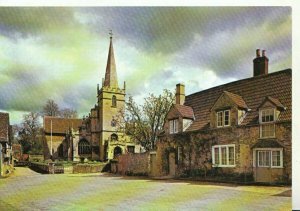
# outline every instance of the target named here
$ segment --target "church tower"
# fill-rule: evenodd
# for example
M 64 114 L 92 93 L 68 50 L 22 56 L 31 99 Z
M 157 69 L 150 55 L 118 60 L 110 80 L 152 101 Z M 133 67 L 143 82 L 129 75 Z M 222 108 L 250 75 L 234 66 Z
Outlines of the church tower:
M 114 54 L 112 33 L 110 33 L 110 40 L 108 56 L 106 69 L 105 78 L 102 82 L 102 87 L 97 89 L 98 95 L 98 123 L 100 155 L 100 160 L 112 159 L 115 155 L 123 153 L 127 150 L 127 143 L 124 133 L 120 132 L 116 124 L 116 120 L 120 113 L 120 111 L 125 109 L 125 81 L 123 89 L 119 87 L 117 75 L 116 66 Z

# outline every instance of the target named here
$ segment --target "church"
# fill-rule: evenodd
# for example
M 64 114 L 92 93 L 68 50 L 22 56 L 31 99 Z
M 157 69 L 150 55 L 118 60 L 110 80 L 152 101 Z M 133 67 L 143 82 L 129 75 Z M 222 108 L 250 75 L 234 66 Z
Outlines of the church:
M 125 81 L 123 87 L 119 87 L 114 53 L 112 37 L 110 33 L 110 40 L 108 56 L 105 77 L 102 83 L 101 89 L 97 84 L 97 102 L 88 115 L 82 119 L 68 119 L 56 117 L 44 116 L 44 128 L 46 140 L 45 148 L 44 149 L 45 159 L 67 160 L 74 161 L 84 160 L 105 161 L 115 158 L 119 154 L 140 152 L 141 148 L 140 146 L 135 144 L 117 125 L 117 119 L 121 112 L 125 112 L 125 100 L 126 90 Z

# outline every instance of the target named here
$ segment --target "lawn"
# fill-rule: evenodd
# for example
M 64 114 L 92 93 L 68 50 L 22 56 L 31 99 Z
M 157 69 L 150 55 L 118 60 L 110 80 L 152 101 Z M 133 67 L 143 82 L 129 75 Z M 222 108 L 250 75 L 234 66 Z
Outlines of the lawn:
M 0 210 L 291 210 L 291 197 L 286 197 L 283 193 L 290 191 L 289 187 L 242 186 L 227 185 L 207 183 L 199 183 L 185 182 L 173 180 L 158 180 L 140 179 L 128 177 L 123 178 L 115 176 L 99 174 L 73 174 L 43 175 L 33 172 L 27 168 L 17 168 L 13 176 L 0 180 Z

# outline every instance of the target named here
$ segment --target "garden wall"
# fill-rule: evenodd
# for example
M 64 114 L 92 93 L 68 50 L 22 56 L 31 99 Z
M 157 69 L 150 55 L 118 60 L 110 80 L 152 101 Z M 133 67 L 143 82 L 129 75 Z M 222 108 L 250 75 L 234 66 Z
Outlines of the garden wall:
M 112 162 L 111 165 L 111 169 L 112 173 L 117 173 L 123 175 L 133 175 L 140 176 L 145 175 L 145 176 L 149 174 L 149 152 L 145 153 L 132 154 L 132 153 L 127 154 L 123 154 L 117 157 L 117 162 Z

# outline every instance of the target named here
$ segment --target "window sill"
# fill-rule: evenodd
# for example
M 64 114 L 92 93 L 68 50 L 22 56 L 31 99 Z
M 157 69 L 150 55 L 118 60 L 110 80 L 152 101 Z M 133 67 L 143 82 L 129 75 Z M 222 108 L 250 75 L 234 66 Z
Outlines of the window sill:
M 213 164 L 212 167 L 226 167 L 233 168 L 237 166 L 235 165 L 217 165 Z
M 261 137 L 258 139 L 265 139 L 276 138 L 276 136 L 272 136 L 268 137 Z
M 280 166 L 271 166 L 273 167 L 269 166 L 256 166 L 259 168 L 266 168 L 277 169 L 281 169 L 284 167 Z

